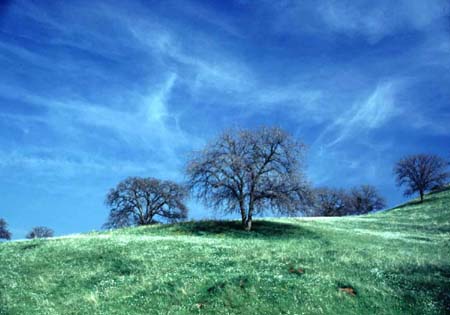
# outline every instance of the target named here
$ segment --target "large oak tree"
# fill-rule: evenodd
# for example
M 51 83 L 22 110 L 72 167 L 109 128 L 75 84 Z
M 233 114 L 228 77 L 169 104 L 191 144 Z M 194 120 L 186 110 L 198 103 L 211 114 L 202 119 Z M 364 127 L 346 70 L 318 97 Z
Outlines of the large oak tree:
M 207 145 L 205 149 L 194 153 L 187 166 L 187 174 L 189 186 L 196 197 L 205 202 L 206 205 L 227 213 L 239 213 L 245 230 L 251 230 L 253 216 L 269 210 L 288 215 L 296 214 L 301 210 L 308 196 L 308 189 L 303 170 L 304 145 L 279 128 L 267 128 L 263 127 L 256 130 L 234 130 L 224 133 Z

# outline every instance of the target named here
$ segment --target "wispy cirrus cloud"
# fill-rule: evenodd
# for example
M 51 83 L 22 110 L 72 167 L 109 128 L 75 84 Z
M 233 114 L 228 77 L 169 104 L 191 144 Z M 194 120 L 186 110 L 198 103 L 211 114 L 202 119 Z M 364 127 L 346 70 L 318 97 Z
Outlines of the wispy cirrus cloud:
M 359 138 L 363 137 L 369 132 L 381 127 L 388 122 L 394 117 L 400 113 L 400 109 L 395 105 L 395 94 L 400 84 L 391 80 L 390 81 L 379 83 L 366 99 L 356 101 L 352 107 L 334 119 L 333 123 L 321 133 L 315 143 L 321 143 L 328 147 L 333 146 L 347 139 L 356 137 Z
M 15 122 L 20 126 L 34 122 L 46 125 L 52 132 L 64 135 L 60 143 L 54 143 L 55 151 L 64 147 L 79 151 L 79 156 L 83 151 L 89 157 L 91 149 L 88 145 L 93 141 L 101 141 L 103 146 L 110 146 L 110 150 L 115 150 L 115 146 L 120 147 L 124 145 L 135 152 L 151 152 L 155 155 L 159 156 L 159 160 L 164 162 L 161 168 L 179 167 L 177 149 L 186 146 L 190 147 L 196 141 L 195 137 L 189 137 L 178 127 L 176 114 L 170 113 L 167 108 L 167 102 L 176 79 L 176 75 L 172 74 L 160 85 L 147 95 L 135 95 L 134 100 L 136 104 L 123 104 L 119 107 L 114 108 L 107 105 L 93 104 L 79 99 L 75 100 L 67 99 L 63 101 L 47 98 L 33 94 L 23 89 L 17 94 L 18 90 L 14 88 L 14 93 L 8 92 L 9 88 L 4 86 L 2 95 L 13 101 L 17 100 L 24 101 L 33 106 L 43 109 L 38 115 L 1 114 L 0 118 Z M 91 163 L 90 158 L 86 159 L 77 157 L 68 163 L 68 158 L 64 156 L 59 163 L 56 156 L 50 159 L 40 157 L 38 152 L 38 156 L 16 154 L 3 160 L 18 164 L 23 156 L 23 166 L 37 169 L 49 167 L 63 175 L 65 167 L 69 168 L 68 174 L 72 174 L 71 169 L 77 162 L 79 168 L 94 169 L 108 161 L 112 170 L 117 164 L 117 159 L 108 159 L 104 157 L 102 163 Z M 138 159 L 135 170 L 142 170 L 142 160 Z M 133 169 L 133 166 L 129 165 L 128 169 Z
M 353 35 L 362 34 L 372 43 L 376 43 L 384 37 L 405 29 L 420 30 L 427 28 L 436 20 L 445 16 L 450 8 L 445 1 L 436 1 L 430 2 L 405 0 L 397 2 L 385 1 L 374 2 L 372 1 L 362 1 L 359 5 L 351 6 L 349 2 L 345 2 L 330 1 L 324 4 L 319 10 L 321 10 L 324 23 L 333 31 Z
M 450 6 L 446 0 L 440 0 L 428 2 L 419 0 L 385 1 L 342 1 L 328 0 L 318 3 L 293 1 L 289 1 L 265 2 L 268 8 L 277 12 L 273 27 L 275 31 L 297 34 L 306 33 L 328 36 L 335 34 L 340 34 L 348 36 L 363 36 L 370 44 L 375 44 L 387 36 L 406 31 L 420 31 L 432 27 L 435 21 L 442 25 L 443 21 L 439 21 L 449 15 Z

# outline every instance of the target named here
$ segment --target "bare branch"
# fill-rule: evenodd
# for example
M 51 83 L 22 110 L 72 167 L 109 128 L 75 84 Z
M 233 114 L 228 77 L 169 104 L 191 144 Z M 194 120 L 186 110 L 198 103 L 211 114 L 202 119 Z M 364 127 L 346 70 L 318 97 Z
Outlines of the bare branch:
M 404 193 L 406 197 L 418 192 L 420 196 L 421 201 L 423 201 L 425 192 L 429 191 L 433 188 L 443 186 L 449 178 L 449 173 L 447 172 L 448 162 L 444 159 L 438 156 L 429 154 L 419 154 L 406 157 L 397 162 L 394 168 L 394 173 L 396 176 L 396 181 L 398 186 L 406 186 Z
M 255 130 L 237 130 L 226 132 L 212 142 L 203 150 L 195 153 L 187 166 L 187 174 L 189 187 L 196 197 L 201 200 L 207 205 L 227 213 L 241 213 L 242 222 L 247 229 L 251 228 L 252 216 L 270 210 L 283 214 L 292 215 L 302 210 L 308 186 L 303 173 L 303 161 L 304 145 L 296 141 L 282 130 L 278 128 L 262 128 Z

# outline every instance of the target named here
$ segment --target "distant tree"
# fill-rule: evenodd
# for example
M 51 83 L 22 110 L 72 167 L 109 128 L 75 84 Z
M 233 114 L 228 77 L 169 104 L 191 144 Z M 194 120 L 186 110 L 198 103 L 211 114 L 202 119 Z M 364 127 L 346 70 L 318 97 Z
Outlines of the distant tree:
M 5 220 L 1 218 L 0 219 L 0 239 L 3 239 L 10 240 L 12 235 L 11 233 L 7 228 L 7 224 Z
M 255 130 L 237 130 L 226 132 L 207 145 L 205 149 L 194 154 L 187 167 L 187 175 L 190 188 L 196 197 L 205 202 L 205 204 L 225 213 L 240 213 L 243 227 L 247 230 L 251 230 L 253 216 L 269 210 L 288 215 L 297 214 L 308 199 L 308 188 L 303 170 L 304 145 L 293 138 L 279 128 L 262 128 Z
M 374 211 L 378 210 L 383 209 L 386 205 L 385 199 L 380 195 L 376 188 L 370 185 L 363 185 L 353 188 L 350 192 L 348 198 L 348 209 L 346 210 L 346 214 L 365 214 Z
M 314 204 L 313 215 L 318 216 L 340 216 L 345 215 L 348 208 L 348 204 L 349 198 L 347 194 L 343 189 L 323 188 L 319 188 L 314 190 Z
M 43 226 L 39 226 L 32 228 L 32 229 L 26 236 L 27 239 L 44 238 L 53 237 L 54 233 L 55 232 L 51 229 L 47 227 Z
M 396 176 L 396 181 L 398 186 L 404 186 L 407 188 L 404 192 L 405 196 L 409 196 L 419 192 L 421 202 L 423 202 L 425 192 L 437 187 L 443 186 L 449 177 L 449 173 L 447 172 L 448 162 L 444 159 L 436 155 L 428 154 L 417 154 L 413 155 L 407 156 L 398 161 L 394 168 L 394 173 Z
M 118 184 L 116 188 L 110 190 L 106 197 L 106 205 L 111 208 L 110 214 L 105 226 L 107 228 L 116 228 L 133 225 L 147 225 L 157 223 L 157 219 L 164 221 L 173 222 L 187 218 L 188 209 L 185 204 L 185 200 L 187 197 L 187 189 L 175 182 L 162 180 L 151 178 L 129 177 Z

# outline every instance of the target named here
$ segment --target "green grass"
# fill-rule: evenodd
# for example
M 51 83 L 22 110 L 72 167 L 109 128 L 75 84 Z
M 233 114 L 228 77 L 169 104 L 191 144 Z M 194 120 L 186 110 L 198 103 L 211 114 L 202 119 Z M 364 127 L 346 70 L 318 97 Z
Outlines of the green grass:
M 450 314 L 450 189 L 427 196 L 423 205 L 413 202 L 384 213 L 357 217 L 318 219 L 273 219 L 256 221 L 252 233 L 241 231 L 238 222 L 189 222 L 175 225 L 132 228 L 110 232 L 76 235 L 63 238 L 4 243 L 0 245 L 0 314 L 200 314 Z M 354 288 L 355 296 L 340 290 L 341 286 Z

